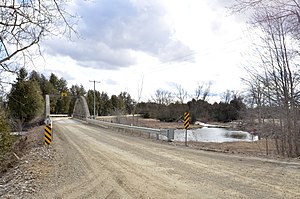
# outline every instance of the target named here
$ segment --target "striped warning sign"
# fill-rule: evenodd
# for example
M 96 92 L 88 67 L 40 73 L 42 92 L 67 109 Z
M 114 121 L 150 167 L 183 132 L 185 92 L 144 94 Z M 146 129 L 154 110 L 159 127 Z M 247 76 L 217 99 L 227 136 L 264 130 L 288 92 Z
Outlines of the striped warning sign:
M 190 122 L 190 113 L 189 112 L 185 112 L 184 115 L 184 128 L 187 129 L 189 128 Z
M 46 145 L 50 145 L 52 142 L 52 129 L 50 125 L 45 125 L 44 136 L 44 144 Z
M 68 93 L 66 92 L 61 92 L 61 96 L 63 97 L 67 97 L 68 95 Z

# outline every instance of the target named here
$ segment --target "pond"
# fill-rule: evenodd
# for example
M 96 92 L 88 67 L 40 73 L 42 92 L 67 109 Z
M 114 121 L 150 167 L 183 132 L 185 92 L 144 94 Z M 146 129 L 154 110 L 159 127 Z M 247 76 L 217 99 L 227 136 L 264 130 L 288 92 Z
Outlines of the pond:
M 258 140 L 258 136 L 253 136 L 249 133 L 250 132 L 229 130 L 224 128 L 212 128 L 205 127 L 197 129 L 189 130 L 188 131 L 188 141 L 205 142 L 217 142 L 219 143 L 224 142 L 245 141 L 249 142 Z M 184 128 L 179 130 L 175 130 L 174 135 L 174 141 L 178 141 L 183 142 L 185 141 L 185 132 Z

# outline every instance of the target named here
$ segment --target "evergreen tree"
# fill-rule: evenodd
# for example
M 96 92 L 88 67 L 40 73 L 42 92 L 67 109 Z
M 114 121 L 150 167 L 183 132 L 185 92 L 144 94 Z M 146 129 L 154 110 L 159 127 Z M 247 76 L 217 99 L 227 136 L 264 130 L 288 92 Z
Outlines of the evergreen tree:
M 48 89 L 52 89 L 47 91 L 51 91 L 51 92 L 47 94 L 53 94 L 52 98 L 51 96 L 50 105 L 50 113 L 57 113 L 57 105 L 59 98 L 58 96 L 54 96 L 54 95 L 58 95 L 60 93 L 57 91 L 58 83 L 58 78 L 55 74 L 51 73 L 49 80 L 50 85 L 49 85 Z M 48 83 L 45 82 L 45 86 L 48 86 Z
M 57 92 L 53 85 L 50 82 L 43 74 L 41 74 L 40 85 L 40 86 L 42 93 L 42 94 L 45 99 L 45 95 L 56 94 Z M 51 97 L 51 101 L 54 101 L 53 97 L 52 99 Z M 56 105 L 56 100 L 55 103 Z
M 3 160 L 4 157 L 7 152 L 10 151 L 11 148 L 13 144 L 15 139 L 14 138 L 10 133 L 10 129 L 9 125 L 7 121 L 7 116 L 6 112 L 2 106 L 1 104 L 0 109 L 0 162 Z M 0 167 L 1 168 L 1 162 L 0 164 Z M 1 174 L 1 169 L 0 172 Z
M 54 89 L 54 93 L 51 93 L 56 95 L 58 96 L 52 96 L 50 102 L 50 109 L 51 113 L 60 114 L 60 113 L 67 114 L 65 113 L 70 113 L 70 104 L 71 100 L 69 96 L 69 90 L 67 86 L 67 82 L 64 78 L 60 78 L 60 80 L 55 74 L 51 73 L 49 80 L 49 81 L 52 85 Z M 60 96 L 63 92 L 68 94 L 68 96 L 64 97 Z
M 125 112 L 127 113 L 125 114 L 131 114 L 133 111 L 135 103 L 133 99 L 131 97 L 129 93 L 125 92 L 121 92 L 118 97 L 120 102 L 123 107 L 122 107 L 124 111 Z
M 104 116 L 109 115 L 109 114 L 111 110 L 112 105 L 111 104 L 108 94 L 104 92 L 102 92 L 100 96 L 100 102 L 99 113 L 98 111 L 99 115 L 100 115 Z
M 49 81 L 53 86 L 56 90 L 59 86 L 59 82 L 58 78 L 55 74 L 51 73 L 49 80 Z
M 120 96 L 112 95 L 110 100 L 111 102 L 112 108 L 111 112 L 113 115 L 117 115 L 124 114 L 125 109 L 125 105 L 121 97 Z
M 40 88 L 37 82 L 33 80 L 27 80 L 27 71 L 23 68 L 21 68 L 16 83 L 12 85 L 11 91 L 9 95 L 8 102 L 8 106 L 10 110 L 12 117 L 18 121 L 21 126 L 24 122 L 27 123 L 33 119 L 37 117 L 42 115 L 44 110 L 44 103 Z

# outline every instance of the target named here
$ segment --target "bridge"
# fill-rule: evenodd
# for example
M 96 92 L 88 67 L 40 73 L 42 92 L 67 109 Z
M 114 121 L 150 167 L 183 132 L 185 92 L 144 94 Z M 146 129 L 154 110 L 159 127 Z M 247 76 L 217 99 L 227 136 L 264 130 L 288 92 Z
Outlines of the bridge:
M 140 131 L 138 132 L 148 133 L 150 138 L 150 134 L 152 134 L 156 136 L 156 140 L 163 136 L 164 137 L 166 137 L 168 141 L 170 141 L 174 139 L 174 129 L 158 129 L 141 127 L 137 126 L 118 124 L 109 122 L 105 122 L 97 120 L 96 119 L 96 118 L 92 119 L 88 108 L 87 102 L 84 96 L 78 96 L 75 102 L 75 104 L 72 117 L 76 119 L 78 119 L 86 121 L 87 123 L 99 126 L 102 126 L 127 130 Z M 45 118 L 47 118 L 51 116 L 53 117 L 54 116 L 50 114 L 50 96 L 46 94 Z
M 73 117 L 76 118 L 86 120 L 88 118 L 90 118 L 90 115 L 88 107 L 87 102 L 84 96 L 78 96 L 75 102 L 75 105 L 73 111 Z M 50 96 L 48 95 L 46 95 L 45 106 L 45 118 L 46 118 L 50 116 Z

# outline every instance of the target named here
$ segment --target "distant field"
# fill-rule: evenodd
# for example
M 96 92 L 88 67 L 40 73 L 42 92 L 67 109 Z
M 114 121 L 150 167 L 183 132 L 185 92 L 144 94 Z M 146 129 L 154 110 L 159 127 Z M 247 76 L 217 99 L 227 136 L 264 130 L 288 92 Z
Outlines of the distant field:
M 97 121 L 98 120 L 109 122 L 118 123 L 128 125 L 132 125 L 144 127 L 153 128 L 158 128 L 156 129 L 165 128 L 174 128 L 178 129 L 183 128 L 183 123 L 179 122 L 162 122 L 156 119 L 146 119 L 139 116 L 125 115 L 126 116 L 121 115 L 123 116 L 105 116 L 97 117 Z

